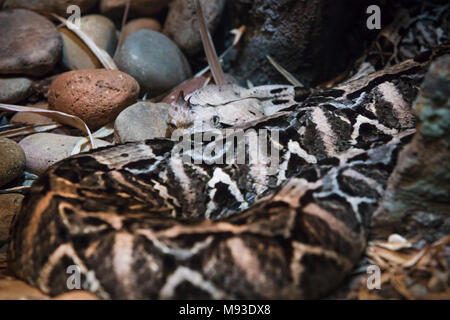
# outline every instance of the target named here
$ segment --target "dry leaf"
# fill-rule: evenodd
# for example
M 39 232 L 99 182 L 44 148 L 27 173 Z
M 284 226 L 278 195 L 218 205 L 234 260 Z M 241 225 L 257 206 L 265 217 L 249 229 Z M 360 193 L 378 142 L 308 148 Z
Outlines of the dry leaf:
M 11 128 L 17 128 L 18 124 L 14 123 L 10 123 L 12 124 L 8 124 L 0 126 L 0 131 L 3 130 L 5 130 Z
M 27 190 L 31 188 L 31 186 L 19 186 L 17 187 L 16 187 L 0 190 L 0 194 L 20 193 L 23 191 Z
M 289 72 L 276 62 L 273 58 L 268 55 L 266 55 L 266 56 L 269 61 L 281 75 L 282 74 L 285 79 L 289 81 L 292 85 L 300 87 L 304 87 L 304 85 L 299 81 Z
M 412 300 L 416 299 L 415 298 L 409 291 L 405 284 L 403 280 L 405 275 L 401 274 L 391 274 L 390 280 L 390 284 L 395 288 L 397 292 L 407 299 Z
M 93 138 L 99 139 L 107 137 L 113 134 L 114 132 L 114 122 L 112 122 L 107 125 L 101 128 L 92 134 Z M 86 152 L 90 150 L 88 143 L 89 143 L 89 139 L 85 138 L 81 138 L 74 147 L 71 153 L 71 155 L 75 155 L 80 153 L 82 152 Z
M 120 38 L 117 44 L 116 53 L 117 51 L 125 39 L 124 38 L 124 29 L 126 22 L 128 18 L 130 8 L 131 4 L 131 0 L 127 0 L 124 11 L 123 18 L 122 17 L 121 31 Z
M 410 268 L 414 266 L 425 254 L 427 252 L 427 248 L 425 248 L 423 249 L 413 256 L 410 260 L 405 262 L 402 266 L 404 267 L 402 268 Z
M 200 29 L 201 36 L 203 44 L 207 59 L 209 64 L 214 78 L 217 85 L 225 85 L 225 79 L 223 71 L 218 57 L 210 34 L 208 29 L 201 4 L 199 0 L 195 0 L 196 7 Z
M 95 132 L 92 134 L 94 138 L 100 139 L 103 138 L 110 136 L 113 134 L 114 134 L 114 121 L 113 121 L 99 129 Z
M 450 279 L 450 273 L 447 261 L 450 255 L 450 251 L 447 246 L 450 242 L 450 235 L 446 236 L 432 244 L 417 248 L 411 245 L 422 239 L 418 237 L 408 240 L 398 235 L 391 235 L 388 242 L 378 241 L 370 242 L 366 252 L 370 263 L 378 265 L 382 271 L 381 277 L 382 281 L 383 291 L 369 290 L 365 284 L 368 276 L 363 278 L 358 294 L 358 299 L 384 299 L 388 298 L 423 299 L 450 299 L 450 287 L 447 280 Z
M 246 29 L 246 26 L 244 25 L 240 27 L 241 28 L 231 30 L 230 33 L 234 34 L 235 36 L 232 46 L 228 49 L 226 50 L 228 50 L 237 45 L 239 42 Z
M 89 141 L 87 138 L 81 138 L 77 143 L 72 150 L 71 155 L 71 156 L 76 155 L 82 152 L 86 152 L 89 151 L 89 147 L 86 146 L 86 144 L 90 142 Z
M 368 253 L 369 257 L 375 257 L 380 258 L 389 263 L 391 266 L 402 265 L 411 260 L 411 255 L 379 247 L 374 246 L 374 247 L 369 248 L 369 249 Z
M 242 26 L 238 29 L 234 29 L 229 32 L 235 35 L 234 41 L 233 39 L 233 44 L 229 47 L 220 55 L 219 60 L 220 63 L 223 63 L 223 59 L 239 42 L 242 37 L 243 33 L 244 33 L 246 28 L 245 26 Z M 197 73 L 194 77 L 200 77 L 202 76 L 210 70 L 210 66 L 209 65 Z
M 49 124 L 47 125 L 37 124 L 35 125 L 26 125 L 19 128 L 16 128 L 0 132 L 0 137 L 9 138 L 17 137 L 20 136 L 25 136 L 36 133 L 47 132 L 55 129 L 61 126 L 60 124 Z
M 450 244 L 450 235 L 448 235 L 439 240 L 434 243 L 433 243 L 432 247 L 440 249 Z
M 76 128 L 82 131 L 87 134 L 90 140 L 92 148 L 95 148 L 95 144 L 90 130 L 83 120 L 75 116 L 67 114 L 62 112 L 51 110 L 29 107 L 19 106 L 15 105 L 3 104 L 0 103 L 0 110 L 8 111 L 13 112 L 30 112 L 46 116 L 55 120 L 59 122 Z
M 388 238 L 388 242 L 375 242 L 374 245 L 385 248 L 391 250 L 396 251 L 407 248 L 411 248 L 413 244 L 412 242 L 408 241 L 404 238 L 397 234 L 393 234 Z
M 347 71 L 338 75 L 332 79 L 320 84 L 316 86 L 316 88 L 321 89 L 331 88 L 343 82 L 346 78 L 348 76 L 348 72 Z M 375 69 L 372 71 L 375 72 Z M 349 81 L 350 80 L 345 80 L 347 81 Z

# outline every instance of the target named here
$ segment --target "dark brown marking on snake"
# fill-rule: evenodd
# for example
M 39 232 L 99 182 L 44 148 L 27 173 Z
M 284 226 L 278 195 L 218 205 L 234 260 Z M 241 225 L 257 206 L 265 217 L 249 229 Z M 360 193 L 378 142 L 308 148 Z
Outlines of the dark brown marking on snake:
M 274 100 L 271 102 L 275 105 L 280 105 L 284 104 L 289 103 L 289 100 L 275 99 L 277 100 Z

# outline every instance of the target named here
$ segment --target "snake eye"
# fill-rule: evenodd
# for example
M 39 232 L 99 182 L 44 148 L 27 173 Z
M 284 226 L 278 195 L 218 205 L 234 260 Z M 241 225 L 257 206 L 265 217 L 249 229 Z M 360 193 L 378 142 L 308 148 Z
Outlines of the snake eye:
M 211 122 L 214 127 L 217 127 L 220 123 L 220 118 L 218 116 L 214 116 L 211 118 Z

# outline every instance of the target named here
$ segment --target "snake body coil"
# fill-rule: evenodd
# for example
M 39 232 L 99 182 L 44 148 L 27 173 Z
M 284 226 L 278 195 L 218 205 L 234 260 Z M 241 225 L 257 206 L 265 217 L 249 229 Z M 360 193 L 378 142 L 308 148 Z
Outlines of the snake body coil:
M 267 163 L 241 164 L 195 164 L 194 155 L 178 150 L 179 143 L 169 140 L 153 140 L 110 147 L 71 157 L 50 168 L 32 188 L 19 215 L 15 218 L 9 255 L 10 267 L 19 277 L 53 295 L 67 291 L 67 267 L 76 264 L 81 270 L 83 287 L 102 298 L 151 299 L 190 298 L 252 298 L 285 299 L 316 298 L 336 287 L 352 269 L 364 250 L 367 230 L 371 216 L 384 192 L 389 177 L 396 163 L 397 155 L 413 134 L 414 122 L 411 107 L 427 65 L 432 58 L 430 54 L 415 60 L 410 60 L 359 80 L 330 89 L 317 91 L 280 114 L 251 125 L 254 130 L 267 129 L 271 140 L 277 132 L 280 158 L 279 170 L 270 175 Z M 244 149 L 248 156 L 252 151 L 247 142 Z M 224 144 L 222 157 L 227 152 Z

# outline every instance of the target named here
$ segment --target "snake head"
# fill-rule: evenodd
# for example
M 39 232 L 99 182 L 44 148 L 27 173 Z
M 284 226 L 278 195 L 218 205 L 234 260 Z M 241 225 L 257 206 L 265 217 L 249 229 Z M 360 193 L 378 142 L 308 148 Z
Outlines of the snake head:
M 175 101 L 171 103 L 169 111 L 168 120 L 169 133 L 172 133 L 176 130 L 186 130 L 190 133 L 198 132 L 202 132 L 218 128 L 220 127 L 220 117 L 215 107 L 213 107 L 206 105 L 192 105 L 189 98 L 186 99 L 183 92 L 181 92 Z
M 183 130 L 187 130 L 191 133 L 199 132 L 203 132 L 239 126 L 258 119 L 265 116 L 259 105 L 259 100 L 254 98 L 243 98 L 235 97 L 234 91 L 230 93 L 230 86 L 208 86 L 198 90 L 186 97 L 185 97 L 182 91 L 175 102 L 172 102 L 169 114 L 168 125 L 173 130 L 179 129 Z
M 176 100 L 170 104 L 170 107 L 168 115 L 168 122 L 167 120 L 168 126 L 172 129 L 185 129 L 191 127 L 193 123 L 191 108 L 189 101 L 186 101 L 183 90 L 182 92 L 181 90 Z

